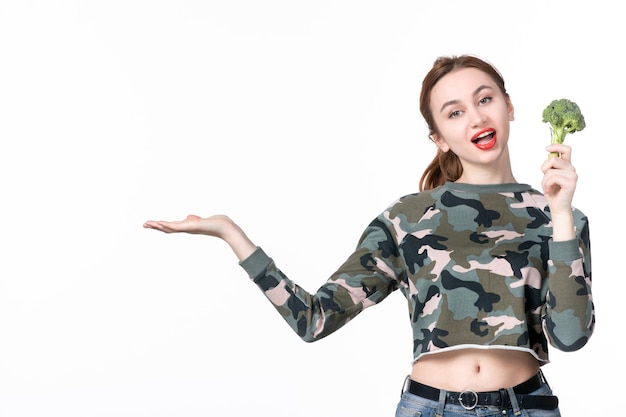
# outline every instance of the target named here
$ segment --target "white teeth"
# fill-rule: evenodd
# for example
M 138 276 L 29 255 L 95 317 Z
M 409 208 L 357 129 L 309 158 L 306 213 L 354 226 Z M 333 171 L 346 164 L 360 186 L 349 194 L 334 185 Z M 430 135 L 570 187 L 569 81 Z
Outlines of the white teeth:
M 472 139 L 472 143 L 477 143 L 483 141 L 483 139 L 491 140 L 494 136 L 495 132 L 493 131 L 487 131 Z

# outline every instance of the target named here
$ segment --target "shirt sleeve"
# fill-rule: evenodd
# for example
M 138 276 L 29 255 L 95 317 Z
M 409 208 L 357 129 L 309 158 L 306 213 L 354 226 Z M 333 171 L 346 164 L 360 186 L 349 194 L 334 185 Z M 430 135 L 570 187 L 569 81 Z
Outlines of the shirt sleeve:
M 591 257 L 588 220 L 581 212 L 575 212 L 577 235 L 575 239 L 558 242 L 550 241 L 548 246 L 550 253 L 550 258 L 548 264 L 548 290 L 543 315 L 543 326 L 551 345 L 562 351 L 576 351 L 583 347 L 588 341 L 594 331 L 595 321 L 595 310 L 592 297 L 591 264 Z
M 370 224 L 360 239 L 356 249 L 328 280 L 314 293 L 309 293 L 286 276 L 276 265 L 274 261 L 259 247 L 247 258 L 239 263 L 293 330 L 306 342 L 312 342 L 320 339 L 337 330 L 359 314 L 366 308 L 379 303 L 397 288 L 396 270 L 390 266 L 399 253 L 394 238 L 385 224 L 377 219 Z M 314 254 L 311 259 L 313 263 L 318 254 Z

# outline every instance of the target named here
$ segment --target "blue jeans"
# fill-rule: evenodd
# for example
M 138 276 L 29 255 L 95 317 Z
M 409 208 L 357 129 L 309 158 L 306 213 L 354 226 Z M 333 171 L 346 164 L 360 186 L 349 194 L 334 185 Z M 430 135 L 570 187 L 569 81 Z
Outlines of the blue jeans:
M 525 409 L 515 410 L 508 408 L 505 415 L 499 407 L 492 406 L 478 407 L 471 410 L 466 410 L 462 406 L 454 404 L 445 404 L 445 401 L 435 401 L 426 399 L 415 395 L 409 392 L 403 392 L 397 407 L 395 417 L 469 417 L 473 416 L 490 417 L 561 417 L 559 409 L 550 410 L 532 409 Z M 539 389 L 531 393 L 533 395 L 553 395 L 551 390 L 547 383 L 543 383 Z

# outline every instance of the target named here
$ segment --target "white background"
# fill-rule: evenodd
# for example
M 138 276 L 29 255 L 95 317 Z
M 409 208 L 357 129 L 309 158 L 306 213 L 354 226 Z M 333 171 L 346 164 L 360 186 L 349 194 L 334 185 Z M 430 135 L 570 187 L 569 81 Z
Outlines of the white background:
M 597 330 L 587 347 L 567 355 L 552 349 L 552 363 L 544 368 L 567 417 L 610 414 L 623 389 L 604 377 L 623 378 L 621 347 L 624 283 L 618 243 L 623 235 L 621 180 L 624 144 L 623 23 L 615 1 L 314 1 L 44 1 L 0 0 L 0 257 L 0 417 L 183 416 L 265 415 L 282 416 L 393 416 L 403 379 L 410 369 L 412 342 L 405 301 L 398 292 L 327 339 L 309 345 L 298 339 L 249 280 L 224 242 L 207 237 L 163 234 L 141 228 L 147 219 L 177 220 L 189 214 L 229 213 L 298 284 L 313 292 L 349 254 L 367 223 L 397 197 L 417 190 L 420 174 L 435 153 L 417 106 L 421 80 L 437 56 L 470 52 L 490 60 L 504 74 L 516 111 L 510 142 L 516 179 L 538 186 L 550 130 L 541 121 L 541 111 L 552 99 L 566 97 L 580 104 L 588 128 L 568 138 L 580 178 L 575 202 L 591 219 Z

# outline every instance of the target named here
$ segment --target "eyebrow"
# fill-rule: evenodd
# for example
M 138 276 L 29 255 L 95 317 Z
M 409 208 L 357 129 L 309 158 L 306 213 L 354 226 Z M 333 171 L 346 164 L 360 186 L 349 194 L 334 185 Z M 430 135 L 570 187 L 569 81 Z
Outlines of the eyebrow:
M 441 107 L 440 112 L 444 112 L 443 111 L 447 106 L 456 104 L 460 101 L 456 99 L 445 102 Z M 487 85 L 482 85 L 477 88 L 474 91 L 472 95 L 475 96 L 479 94 L 482 90 L 487 89 L 491 89 L 493 88 Z

